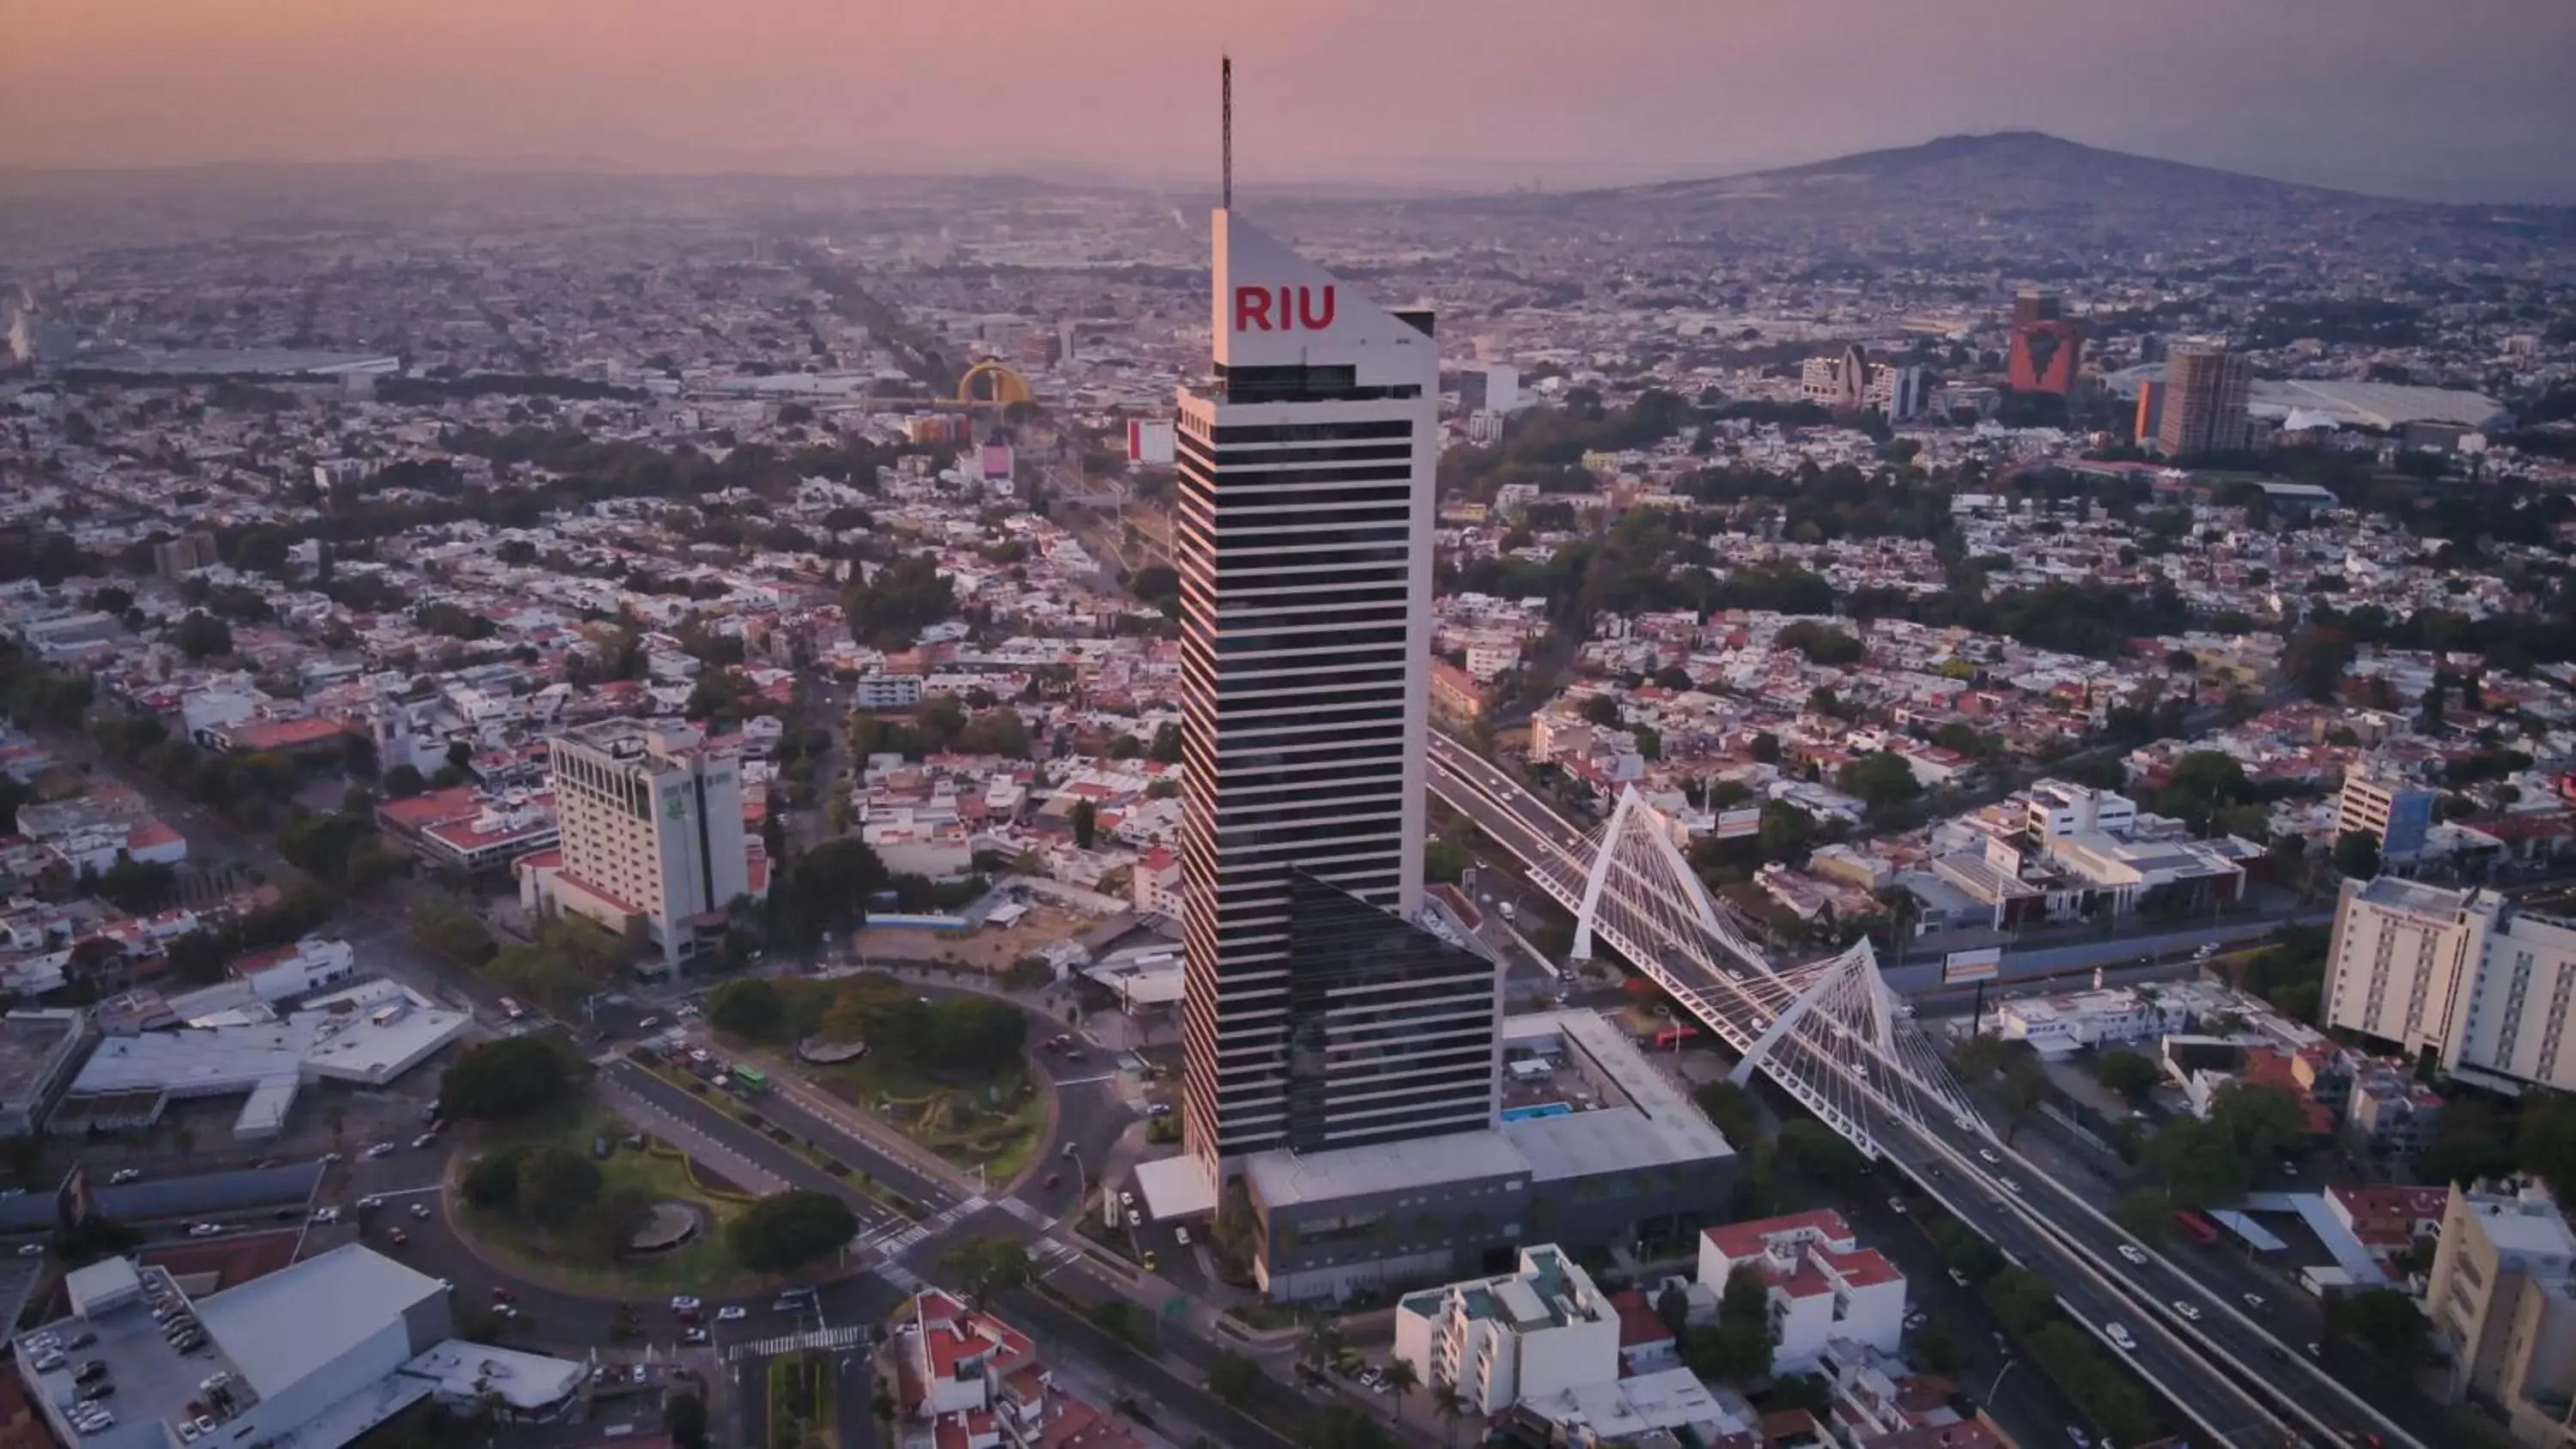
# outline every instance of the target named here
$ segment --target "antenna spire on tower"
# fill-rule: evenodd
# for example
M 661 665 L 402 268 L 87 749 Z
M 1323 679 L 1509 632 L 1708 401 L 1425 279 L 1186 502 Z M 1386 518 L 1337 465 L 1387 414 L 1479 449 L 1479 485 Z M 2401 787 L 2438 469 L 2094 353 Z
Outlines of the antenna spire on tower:
M 1232 189 L 1232 87 L 1230 54 L 1221 57 L 1221 207 L 1230 210 Z

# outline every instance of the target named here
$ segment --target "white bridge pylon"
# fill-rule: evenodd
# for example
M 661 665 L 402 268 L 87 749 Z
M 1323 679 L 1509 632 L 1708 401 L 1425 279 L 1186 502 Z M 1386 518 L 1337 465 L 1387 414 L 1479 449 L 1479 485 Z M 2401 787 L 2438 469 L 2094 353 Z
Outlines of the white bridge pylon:
M 1534 882 L 1576 913 L 1575 956 L 1589 958 L 1598 942 L 1613 948 L 1740 1056 L 1730 1079 L 1741 1083 L 1760 1070 L 1867 1156 L 1883 1155 L 1874 1124 L 1893 1116 L 1917 1123 L 1976 1115 L 1937 1052 L 1884 981 L 1866 938 L 1828 959 L 1778 969 L 1734 927 L 1688 865 L 1671 822 L 1629 786 L 1601 827 L 1581 836 L 1515 786 L 1481 783 L 1463 763 L 1431 771 L 1433 788 L 1473 818 L 1484 808 L 1505 811 L 1515 826 L 1503 843 L 1523 859 Z

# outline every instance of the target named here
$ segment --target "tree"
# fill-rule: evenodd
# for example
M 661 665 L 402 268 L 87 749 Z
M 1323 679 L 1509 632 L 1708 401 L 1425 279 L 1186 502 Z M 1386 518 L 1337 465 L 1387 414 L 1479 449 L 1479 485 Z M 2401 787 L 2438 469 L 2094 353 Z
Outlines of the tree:
M 486 1153 L 468 1165 L 460 1179 L 460 1189 L 469 1206 L 488 1211 L 513 1211 L 517 1205 L 520 1167 L 528 1149 L 514 1147 Z
M 1441 1380 L 1433 1384 L 1433 1400 L 1436 1411 L 1444 1422 L 1444 1446 L 1454 1446 L 1459 1425 L 1468 1407 L 1468 1401 L 1452 1382 Z
M 2250 1181 L 2249 1163 L 2228 1131 L 2214 1122 L 2181 1117 L 2146 1142 L 2140 1160 L 2149 1180 L 2162 1182 L 2170 1205 L 2177 1208 L 2200 1209 L 2241 1196 Z
M 540 1226 L 552 1229 L 568 1226 L 598 1202 L 604 1181 L 598 1165 L 587 1156 L 566 1147 L 550 1144 L 533 1149 L 516 1166 L 516 1207 L 520 1213 Z
M 1300 1337 L 1299 1361 L 1317 1369 L 1326 1368 L 1339 1357 L 1346 1345 L 1339 1319 L 1321 1316 Z
M 707 1022 L 719 1031 L 761 1042 L 779 1041 L 787 1025 L 787 1008 L 778 984 L 767 979 L 755 977 L 722 982 L 708 994 L 705 1012 Z
M 1667 1284 L 1663 1292 L 1656 1297 L 1653 1307 L 1659 1321 L 1677 1340 L 1686 1333 L 1689 1325 L 1689 1298 L 1680 1281 L 1677 1279 Z
M 1263 1377 L 1259 1365 L 1244 1355 L 1230 1351 L 1221 1351 L 1206 1369 L 1205 1386 L 1212 1395 L 1230 1406 L 1241 1408 L 1247 1404 Z
M 1384 1380 L 1390 1394 L 1390 1420 L 1399 1419 L 1403 1400 L 1421 1384 L 1419 1371 L 1411 1359 L 1398 1357 L 1390 1359 L 1384 1371 Z
M 415 765 L 404 763 L 383 772 L 379 783 L 387 799 L 396 800 L 410 798 L 419 794 L 426 788 L 426 779 Z
M 1906 758 L 1892 752 L 1878 752 L 1857 757 L 1840 766 L 1835 775 L 1835 788 L 1865 802 L 1874 814 L 1882 817 L 1921 797 L 1922 788 Z
M 1750 1090 L 1721 1078 L 1695 1089 L 1694 1100 L 1711 1122 L 1740 1151 L 1746 1151 L 1762 1140 L 1759 1101 Z
M 1623 715 L 1619 700 L 1616 696 L 1604 693 L 1593 695 L 1586 699 L 1582 707 L 1583 716 L 1590 723 L 1605 729 L 1620 729 L 1623 725 Z
M 2510 1173 L 2519 1165 L 2513 1145 L 2507 1141 L 2493 1107 L 2479 1098 L 2465 1096 L 2442 1104 L 2435 1118 L 2430 1138 L 2418 1151 L 2415 1161 L 2418 1179 L 2432 1183 L 2465 1185 Z M 2524 1106 L 2526 1132 L 2542 1111 L 2542 1101 L 2533 1101 Z
M 2381 864 L 2381 852 L 2377 838 L 2363 831 L 2348 830 L 2340 833 L 2336 839 L 2331 858 L 2334 869 L 2344 877 L 2367 880 L 2378 876 Z
M 801 1189 L 793 1189 L 761 1198 L 744 1209 L 727 1228 L 726 1241 L 736 1260 L 752 1272 L 773 1275 L 788 1273 L 834 1253 L 847 1244 L 857 1231 L 857 1220 L 848 1204 L 837 1196 Z
M 440 1115 L 453 1119 L 496 1121 L 518 1119 L 547 1109 L 564 1099 L 576 1083 L 577 1058 L 547 1035 L 528 1035 L 485 1042 L 468 1048 L 442 1075 L 439 1100 Z
M 2161 1074 L 2154 1062 L 2140 1053 L 2122 1048 L 2113 1048 L 2098 1053 L 2091 1062 L 2092 1075 L 2106 1088 L 2118 1094 L 2134 1107 L 2143 1104 L 2161 1079 Z
M 1721 1297 L 1717 1323 L 1692 1329 L 1682 1340 L 1684 1362 L 1700 1377 L 1739 1384 L 1769 1376 L 1774 1348 L 1768 1316 L 1769 1287 L 1758 1271 L 1748 1265 L 1739 1265 L 1728 1275 Z
M 1395 1449 L 1395 1440 L 1364 1411 L 1352 1406 L 1333 1406 L 1310 1416 L 1298 1426 L 1294 1442 L 1302 1449 Z
M 2151 1189 L 2138 1189 L 2124 1194 L 2113 1203 L 2109 1214 L 2113 1221 L 2131 1235 L 2150 1245 L 2161 1243 L 2170 1220 L 2170 1207 L 2164 1198 Z
M 2342 630 L 2312 625 L 2293 634 L 2284 649 L 2281 670 L 2283 678 L 2308 699 L 2329 702 L 2336 697 L 2355 652 L 2353 639 Z
M 227 655 L 232 652 L 233 643 L 229 628 L 222 620 L 202 610 L 192 610 L 172 631 L 171 641 L 192 660 Z
M 708 1449 L 708 1415 L 703 1399 L 692 1393 L 675 1393 L 665 1402 L 665 1431 L 676 1449 Z
M 1095 802 L 1087 796 L 1076 801 L 1070 813 L 1070 821 L 1076 846 L 1080 849 L 1089 850 L 1093 848 L 1097 827 L 1097 810 Z
M 934 553 L 911 553 L 875 569 L 866 579 L 852 582 L 843 598 L 846 621 L 853 635 L 883 648 L 899 648 L 911 643 L 923 629 L 952 617 L 957 606 L 952 581 L 940 573 Z
M 2239 1080 L 2222 1085 L 2211 1097 L 2207 1114 L 2210 1121 L 2223 1129 L 2241 1152 L 2257 1158 L 2303 1142 L 2307 1131 L 2306 1112 L 2300 1099 L 2282 1088 L 2261 1083 Z
M 1756 733 L 1751 740 L 1748 753 L 1755 763 L 1777 766 L 1781 757 L 1781 744 L 1776 734 L 1765 731 Z
M 2517 1144 L 2517 1161 L 2522 1170 L 2541 1176 L 2561 1203 L 2576 1201 L 2576 1098 L 2561 1094 L 2538 1095 L 2525 1103 Z M 2445 1117 L 2459 1104 L 2450 1104 L 2442 1109 Z
M 2372 1288 L 2329 1300 L 2329 1318 L 2336 1329 L 2351 1336 L 2377 1357 L 2394 1366 L 2411 1367 L 2423 1356 L 2426 1320 L 2414 1300 L 2402 1292 L 2386 1288 Z
M 995 1294 L 1010 1291 L 1028 1283 L 1032 1268 L 1023 1243 L 1002 1237 L 982 1237 L 959 1242 L 942 1255 L 942 1264 L 962 1282 L 969 1307 L 981 1312 Z

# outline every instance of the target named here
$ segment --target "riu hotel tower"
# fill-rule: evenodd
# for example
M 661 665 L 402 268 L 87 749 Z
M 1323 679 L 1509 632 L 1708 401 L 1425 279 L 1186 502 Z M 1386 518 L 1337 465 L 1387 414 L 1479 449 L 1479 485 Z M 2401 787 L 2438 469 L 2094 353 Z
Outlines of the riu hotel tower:
M 1213 213 L 1212 371 L 1178 393 L 1175 555 L 1183 594 L 1184 807 L 1182 833 L 1187 1147 L 1216 1180 L 1260 1152 L 1311 1153 L 1488 1126 L 1497 1105 L 1497 985 L 1491 964 L 1406 926 L 1420 905 L 1439 368 L 1430 313 L 1386 310 L 1233 213 L 1228 201 Z
M 1249 1209 L 1257 1277 L 1271 1298 L 1311 1297 L 1504 1263 L 1542 1222 L 1553 1241 L 1574 1247 L 1668 1237 L 1693 1229 L 1702 1205 L 1725 1203 L 1733 1149 L 1614 1029 L 1590 1012 L 1535 1013 L 1504 1022 L 1495 963 L 1417 924 L 1421 911 L 1439 369 L 1430 313 L 1381 307 L 1231 212 L 1230 154 L 1225 204 L 1213 214 L 1212 368 L 1178 395 L 1175 554 L 1183 594 L 1184 1153 L 1138 1165 L 1146 1212 L 1161 1220 Z M 1505 1046 L 1560 1062 L 1589 1108 L 1500 1110 Z

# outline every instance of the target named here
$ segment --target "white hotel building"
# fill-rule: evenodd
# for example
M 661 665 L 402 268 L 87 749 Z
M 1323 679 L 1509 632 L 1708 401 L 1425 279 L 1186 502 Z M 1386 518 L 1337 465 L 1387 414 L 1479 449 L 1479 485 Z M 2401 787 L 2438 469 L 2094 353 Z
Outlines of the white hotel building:
M 2456 891 L 2385 876 L 2367 883 L 2345 881 L 2329 951 L 2324 1024 L 2395 1042 L 2410 1053 L 2432 1048 L 2446 1072 L 2513 1092 L 2531 1086 L 2576 1091 L 2576 1038 L 2565 1032 L 2576 997 L 2576 924 L 2517 909 L 2510 899 L 2489 890 Z

